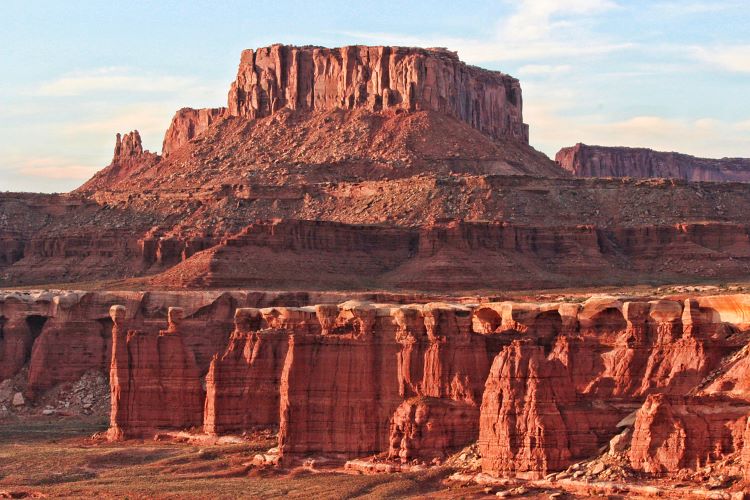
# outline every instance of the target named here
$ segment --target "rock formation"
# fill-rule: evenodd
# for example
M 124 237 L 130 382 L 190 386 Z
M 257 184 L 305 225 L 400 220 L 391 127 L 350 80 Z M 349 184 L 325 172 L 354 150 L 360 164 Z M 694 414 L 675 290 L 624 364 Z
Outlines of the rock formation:
M 249 430 L 254 428 L 279 425 L 279 391 L 281 374 L 288 346 L 289 334 L 283 330 L 272 328 L 261 329 L 261 310 L 250 308 L 238 308 L 235 313 L 235 329 L 232 333 L 226 350 L 221 357 L 215 356 L 212 361 L 206 379 L 206 399 L 204 417 L 204 428 L 207 433 L 216 434 Z
M 201 425 L 203 420 L 204 393 L 201 384 L 200 373 L 192 353 L 186 346 L 180 328 L 184 315 L 184 309 L 175 307 L 169 307 L 167 329 L 159 331 L 157 335 L 127 328 L 126 309 L 121 306 L 113 306 L 111 313 L 113 323 L 112 356 L 110 379 L 112 398 L 111 422 L 108 437 L 112 440 L 137 437 L 146 437 L 160 430 L 183 429 Z
M 561 149 L 555 156 L 556 162 L 564 169 L 579 177 L 624 177 L 647 178 L 673 178 L 688 181 L 719 181 L 750 182 L 750 159 L 740 158 L 706 159 L 673 152 L 660 152 L 644 148 L 590 146 L 579 143 L 574 146 Z
M 504 74 L 467 66 L 448 50 L 358 46 L 333 49 L 276 45 L 244 52 L 227 108 L 183 109 L 177 112 L 164 139 L 162 156 L 144 151 L 137 131 L 118 137 L 112 163 L 73 193 L 61 195 L 0 194 L 0 278 L 12 285 L 91 282 L 148 277 L 156 287 L 288 289 L 396 289 L 444 291 L 632 284 L 644 282 L 672 283 L 695 279 L 721 281 L 750 275 L 747 185 L 709 183 L 687 184 L 679 180 L 612 180 L 575 178 L 526 143 L 518 81 Z
M 668 473 L 686 469 L 697 469 L 742 450 L 747 417 L 750 410 L 750 403 L 714 397 L 695 398 L 671 397 L 664 394 L 653 394 L 647 398 L 637 414 L 629 456 L 632 466 L 647 473 Z
M 95 346 L 98 358 L 85 366 L 97 368 L 110 348 L 103 336 L 111 337 L 110 385 L 112 397 L 110 439 L 146 438 L 160 432 L 201 427 L 209 434 L 239 433 L 278 425 L 281 459 L 290 462 L 314 453 L 353 458 L 379 453 L 398 463 L 439 459 L 477 440 L 486 474 L 537 478 L 608 449 L 625 457 L 632 468 L 647 474 L 676 473 L 734 460 L 739 464 L 746 452 L 745 437 L 750 404 L 746 383 L 750 297 L 744 295 L 621 298 L 598 296 L 581 303 L 486 302 L 470 306 L 437 302 L 381 304 L 355 300 L 340 302 L 341 294 L 302 295 L 243 292 L 81 292 L 24 294 L 15 292 L 0 296 L 1 353 L 6 374 L 28 363 L 31 402 L 51 386 L 76 380 Z M 200 384 L 205 376 L 206 397 Z
M 487 380 L 481 413 L 479 443 L 483 470 L 495 474 L 510 474 L 534 477 L 552 470 L 562 469 L 576 458 L 584 458 L 596 450 L 596 437 L 591 431 L 588 421 L 588 412 L 576 407 L 577 399 L 576 392 L 568 371 L 559 361 L 545 359 L 543 347 L 515 341 L 496 357 Z
M 528 143 L 528 127 L 522 121 L 521 87 L 518 80 L 504 74 L 469 66 L 459 61 L 457 54 L 444 49 L 417 49 L 413 48 L 352 46 L 330 49 L 319 47 L 301 47 L 275 45 L 255 50 L 246 50 L 242 54 L 237 77 L 229 92 L 228 105 L 230 115 L 256 118 L 268 116 L 285 108 L 302 111 L 365 108 L 373 112 L 394 108 L 406 111 L 433 110 L 455 117 L 495 138 L 510 137 Z
M 462 445 L 477 440 L 478 430 L 479 407 L 472 403 L 429 397 L 414 397 L 402 403 L 396 410 L 391 418 L 389 438 L 389 458 L 407 463 L 416 460 L 430 460 L 448 456 Z
M 82 189 L 92 189 L 119 182 L 126 182 L 135 170 L 153 165 L 159 161 L 160 157 L 156 154 L 143 149 L 141 138 L 138 131 L 134 130 L 121 136 L 121 134 L 117 132 L 113 157 L 109 166 L 95 174 L 95 176 L 82 186 Z
M 200 109 L 186 108 L 182 108 L 175 114 L 163 140 L 162 152 L 162 156 L 166 157 L 172 152 L 177 149 L 209 128 L 213 123 L 227 115 L 227 108 L 206 108 Z

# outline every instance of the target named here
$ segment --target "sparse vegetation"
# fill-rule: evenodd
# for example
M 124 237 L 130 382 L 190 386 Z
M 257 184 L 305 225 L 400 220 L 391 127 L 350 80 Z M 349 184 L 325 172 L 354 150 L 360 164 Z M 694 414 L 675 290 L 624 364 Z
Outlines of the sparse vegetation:
M 40 419 L 0 423 L 0 490 L 19 495 L 39 493 L 56 497 L 95 498 L 270 498 L 403 498 L 441 492 L 453 497 L 441 481 L 452 471 L 446 468 L 422 472 L 387 475 L 355 475 L 336 472 L 314 472 L 301 468 L 285 471 L 252 468 L 247 464 L 257 452 L 267 449 L 274 444 L 266 440 L 246 444 L 210 446 L 168 442 L 142 442 L 108 443 L 91 439 L 91 435 L 107 427 L 101 419 Z M 477 488 L 461 489 L 463 495 Z

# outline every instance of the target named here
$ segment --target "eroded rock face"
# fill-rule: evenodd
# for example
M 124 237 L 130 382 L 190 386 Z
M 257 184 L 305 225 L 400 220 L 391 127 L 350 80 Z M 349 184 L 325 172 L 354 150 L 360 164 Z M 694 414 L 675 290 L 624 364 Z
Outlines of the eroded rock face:
M 543 347 L 526 342 L 515 341 L 495 358 L 488 377 L 481 409 L 479 442 L 483 470 L 494 474 L 507 475 L 518 474 L 536 477 L 550 470 L 557 470 L 566 466 L 575 458 L 581 458 L 596 451 L 596 438 L 590 428 L 587 412 L 577 406 L 577 396 L 568 372 L 558 360 L 545 358 Z
M 288 331 L 267 327 L 263 328 L 260 310 L 252 308 L 237 308 L 235 315 L 235 329 L 232 333 L 226 351 L 212 360 L 206 379 L 206 397 L 204 421 L 204 431 L 210 434 L 240 432 L 258 427 L 276 426 L 279 422 L 279 392 L 281 373 L 286 356 L 289 338 Z
M 586 177 L 625 177 L 648 178 L 674 178 L 689 181 L 723 181 L 750 182 L 750 159 L 740 158 L 706 159 L 673 152 L 659 152 L 644 148 L 590 146 L 579 143 L 574 146 L 561 149 L 554 158 L 561 167 L 577 176 Z
M 681 469 L 697 469 L 709 463 L 717 461 L 743 449 L 744 436 L 748 412 L 750 412 L 750 403 L 717 397 L 690 398 L 660 394 L 653 394 L 647 398 L 637 414 L 629 456 L 632 467 L 650 473 L 676 472 Z
M 434 110 L 453 116 L 494 137 L 511 137 L 528 143 L 528 127 L 522 121 L 521 89 L 518 80 L 504 74 L 468 66 L 460 61 L 456 54 L 445 49 L 419 49 L 415 48 L 351 46 L 338 48 L 304 47 L 275 45 L 254 50 L 245 50 L 242 54 L 237 76 L 229 92 L 228 105 L 230 115 L 257 118 L 270 115 L 282 109 L 318 111 L 363 108 L 373 111 L 395 108 L 407 111 Z
M 362 321 L 355 308 L 344 308 L 335 323 L 339 325 L 326 335 L 295 333 L 290 336 L 289 347 L 281 379 L 279 447 L 283 456 L 292 457 L 314 452 L 330 453 L 357 456 L 385 450 L 388 445 L 389 419 L 401 400 L 398 394 L 397 374 L 393 364 L 398 348 L 394 335 L 394 328 L 388 315 L 378 315 L 373 323 Z M 365 319 L 370 317 L 370 311 L 365 308 Z
M 204 392 L 201 384 L 200 373 L 192 353 L 185 345 L 180 327 L 184 314 L 184 309 L 173 307 L 169 309 L 168 329 L 159 331 L 158 335 L 141 331 L 127 329 L 126 310 L 123 306 L 113 306 L 110 311 L 113 324 L 112 334 L 113 338 L 112 361 L 110 375 L 111 402 L 112 406 L 110 428 L 108 436 L 111 440 L 149 436 L 160 430 L 184 429 L 201 425 L 203 421 Z
M 478 427 L 479 407 L 472 403 L 441 398 L 417 397 L 403 402 L 393 414 L 390 425 L 390 433 L 389 458 L 406 462 L 416 459 L 430 460 L 434 458 L 447 456 L 461 446 L 476 440 L 478 435 Z
M 749 312 L 747 295 L 655 298 L 595 296 L 582 303 L 483 303 L 471 306 L 438 302 L 400 305 L 351 300 L 334 305 L 334 295 L 306 296 L 224 292 L 181 293 L 169 292 L 10 293 L 0 297 L 3 357 L 30 362 L 27 406 L 44 389 L 77 374 L 92 350 L 109 352 L 102 332 L 111 334 L 111 439 L 146 437 L 162 430 L 200 427 L 210 434 L 240 433 L 258 427 L 279 427 L 279 450 L 284 460 L 318 453 L 349 457 L 383 453 L 396 462 L 427 461 L 442 457 L 478 439 L 484 473 L 500 476 L 539 477 L 601 452 L 629 459 L 632 468 L 648 474 L 671 473 L 731 460 L 745 460 L 750 402 L 747 386 Z M 34 346 L 29 358 L 18 358 L 30 341 Z M 319 298 L 317 307 L 300 303 Z M 207 394 L 204 402 L 202 383 L 204 373 Z
M 182 108 L 175 114 L 163 140 L 162 152 L 162 156 L 166 157 L 172 152 L 199 135 L 214 123 L 227 115 L 227 108 L 204 108 L 200 109 L 186 108 Z

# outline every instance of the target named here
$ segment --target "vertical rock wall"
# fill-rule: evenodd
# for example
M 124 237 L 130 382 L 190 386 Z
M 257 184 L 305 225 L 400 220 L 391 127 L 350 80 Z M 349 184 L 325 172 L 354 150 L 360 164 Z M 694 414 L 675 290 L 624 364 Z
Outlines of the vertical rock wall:
M 521 89 L 519 81 L 502 73 L 469 66 L 459 60 L 456 54 L 445 49 L 424 49 L 397 47 L 350 46 L 331 49 L 319 47 L 275 45 L 254 50 L 245 50 L 242 54 L 237 76 L 231 87 L 228 98 L 229 115 L 255 118 L 268 116 L 282 109 L 318 111 L 364 108 L 374 111 L 392 108 L 408 111 L 433 110 L 452 116 L 495 138 L 509 137 L 528 143 L 528 126 L 523 123 Z

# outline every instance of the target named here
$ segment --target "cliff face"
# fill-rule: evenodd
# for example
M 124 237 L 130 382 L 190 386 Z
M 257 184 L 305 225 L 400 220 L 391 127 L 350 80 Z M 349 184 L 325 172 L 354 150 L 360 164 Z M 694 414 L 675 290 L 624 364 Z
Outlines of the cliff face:
M 495 138 L 510 137 L 528 143 L 528 126 L 523 123 L 521 89 L 518 80 L 504 74 L 469 66 L 459 61 L 456 54 L 444 49 L 352 46 L 330 49 L 318 47 L 275 46 L 243 51 L 237 77 L 229 92 L 228 105 L 230 115 L 255 118 L 267 116 L 286 108 L 293 110 L 324 111 L 361 108 L 376 111 L 394 108 L 406 111 L 433 110 L 452 116 Z
M 290 339 L 287 331 L 271 328 L 261 329 L 261 311 L 254 308 L 237 308 L 235 315 L 235 328 L 231 335 L 225 353 L 213 358 L 206 377 L 206 387 L 207 391 L 204 416 L 204 431 L 210 434 L 246 431 L 257 427 L 279 425 L 279 391 L 281 375 Z
M 200 109 L 186 108 L 182 108 L 175 114 L 169 127 L 165 134 L 162 149 L 162 156 L 166 157 L 172 152 L 185 144 L 192 139 L 198 136 L 210 127 L 214 123 L 227 115 L 227 108 L 206 108 Z
M 609 453 L 620 456 L 631 468 L 649 474 L 671 473 L 731 460 L 740 463 L 747 454 L 746 423 L 750 413 L 747 379 L 750 300 L 747 295 L 622 299 L 598 296 L 581 303 L 548 303 L 486 302 L 472 307 L 438 302 L 402 305 L 350 301 L 334 304 L 341 296 L 286 296 L 248 293 L 89 293 L 5 294 L 0 301 L 0 358 L 5 371 L 28 364 L 31 399 L 53 385 L 75 381 L 83 369 L 102 369 L 104 353 L 111 352 L 110 373 L 112 404 L 110 438 L 146 437 L 162 431 L 200 427 L 210 434 L 239 433 L 258 427 L 279 426 L 279 449 L 284 461 L 317 452 L 349 457 L 382 453 L 394 462 L 432 461 L 477 440 L 485 473 L 502 476 L 539 477 L 607 450 L 612 439 L 619 438 Z M 97 362 L 81 367 L 82 358 L 96 358 Z M 282 301 L 296 306 L 270 305 Z
M 486 222 L 457 222 L 418 228 L 400 228 L 303 221 L 281 221 L 269 224 L 259 223 L 248 227 L 241 233 L 187 259 L 152 280 L 154 284 L 187 287 L 238 287 L 251 283 L 262 288 L 283 287 L 354 289 L 369 286 L 395 289 L 454 291 L 493 288 L 519 289 L 604 284 L 639 283 L 645 279 L 672 282 L 698 277 L 713 278 L 744 275 L 750 271 L 748 226 L 728 224 L 705 224 L 606 229 L 583 226 L 540 227 Z M 297 269 L 313 266 L 316 272 L 300 274 Z
M 168 328 L 155 335 L 127 328 L 127 309 L 123 306 L 113 306 L 110 313 L 113 321 L 112 356 L 110 372 L 111 408 L 109 436 L 111 440 L 151 436 L 160 430 L 184 429 L 200 425 L 203 420 L 204 393 L 201 386 L 200 373 L 193 354 L 185 344 L 180 327 L 185 311 L 181 308 L 170 307 L 168 315 Z
M 561 149 L 555 156 L 556 162 L 564 169 L 579 177 L 624 177 L 647 178 L 674 178 L 689 181 L 721 181 L 750 182 L 750 159 L 740 158 L 706 159 L 673 152 L 659 152 L 644 148 L 637 148 L 590 146 L 579 143 L 574 146 Z

